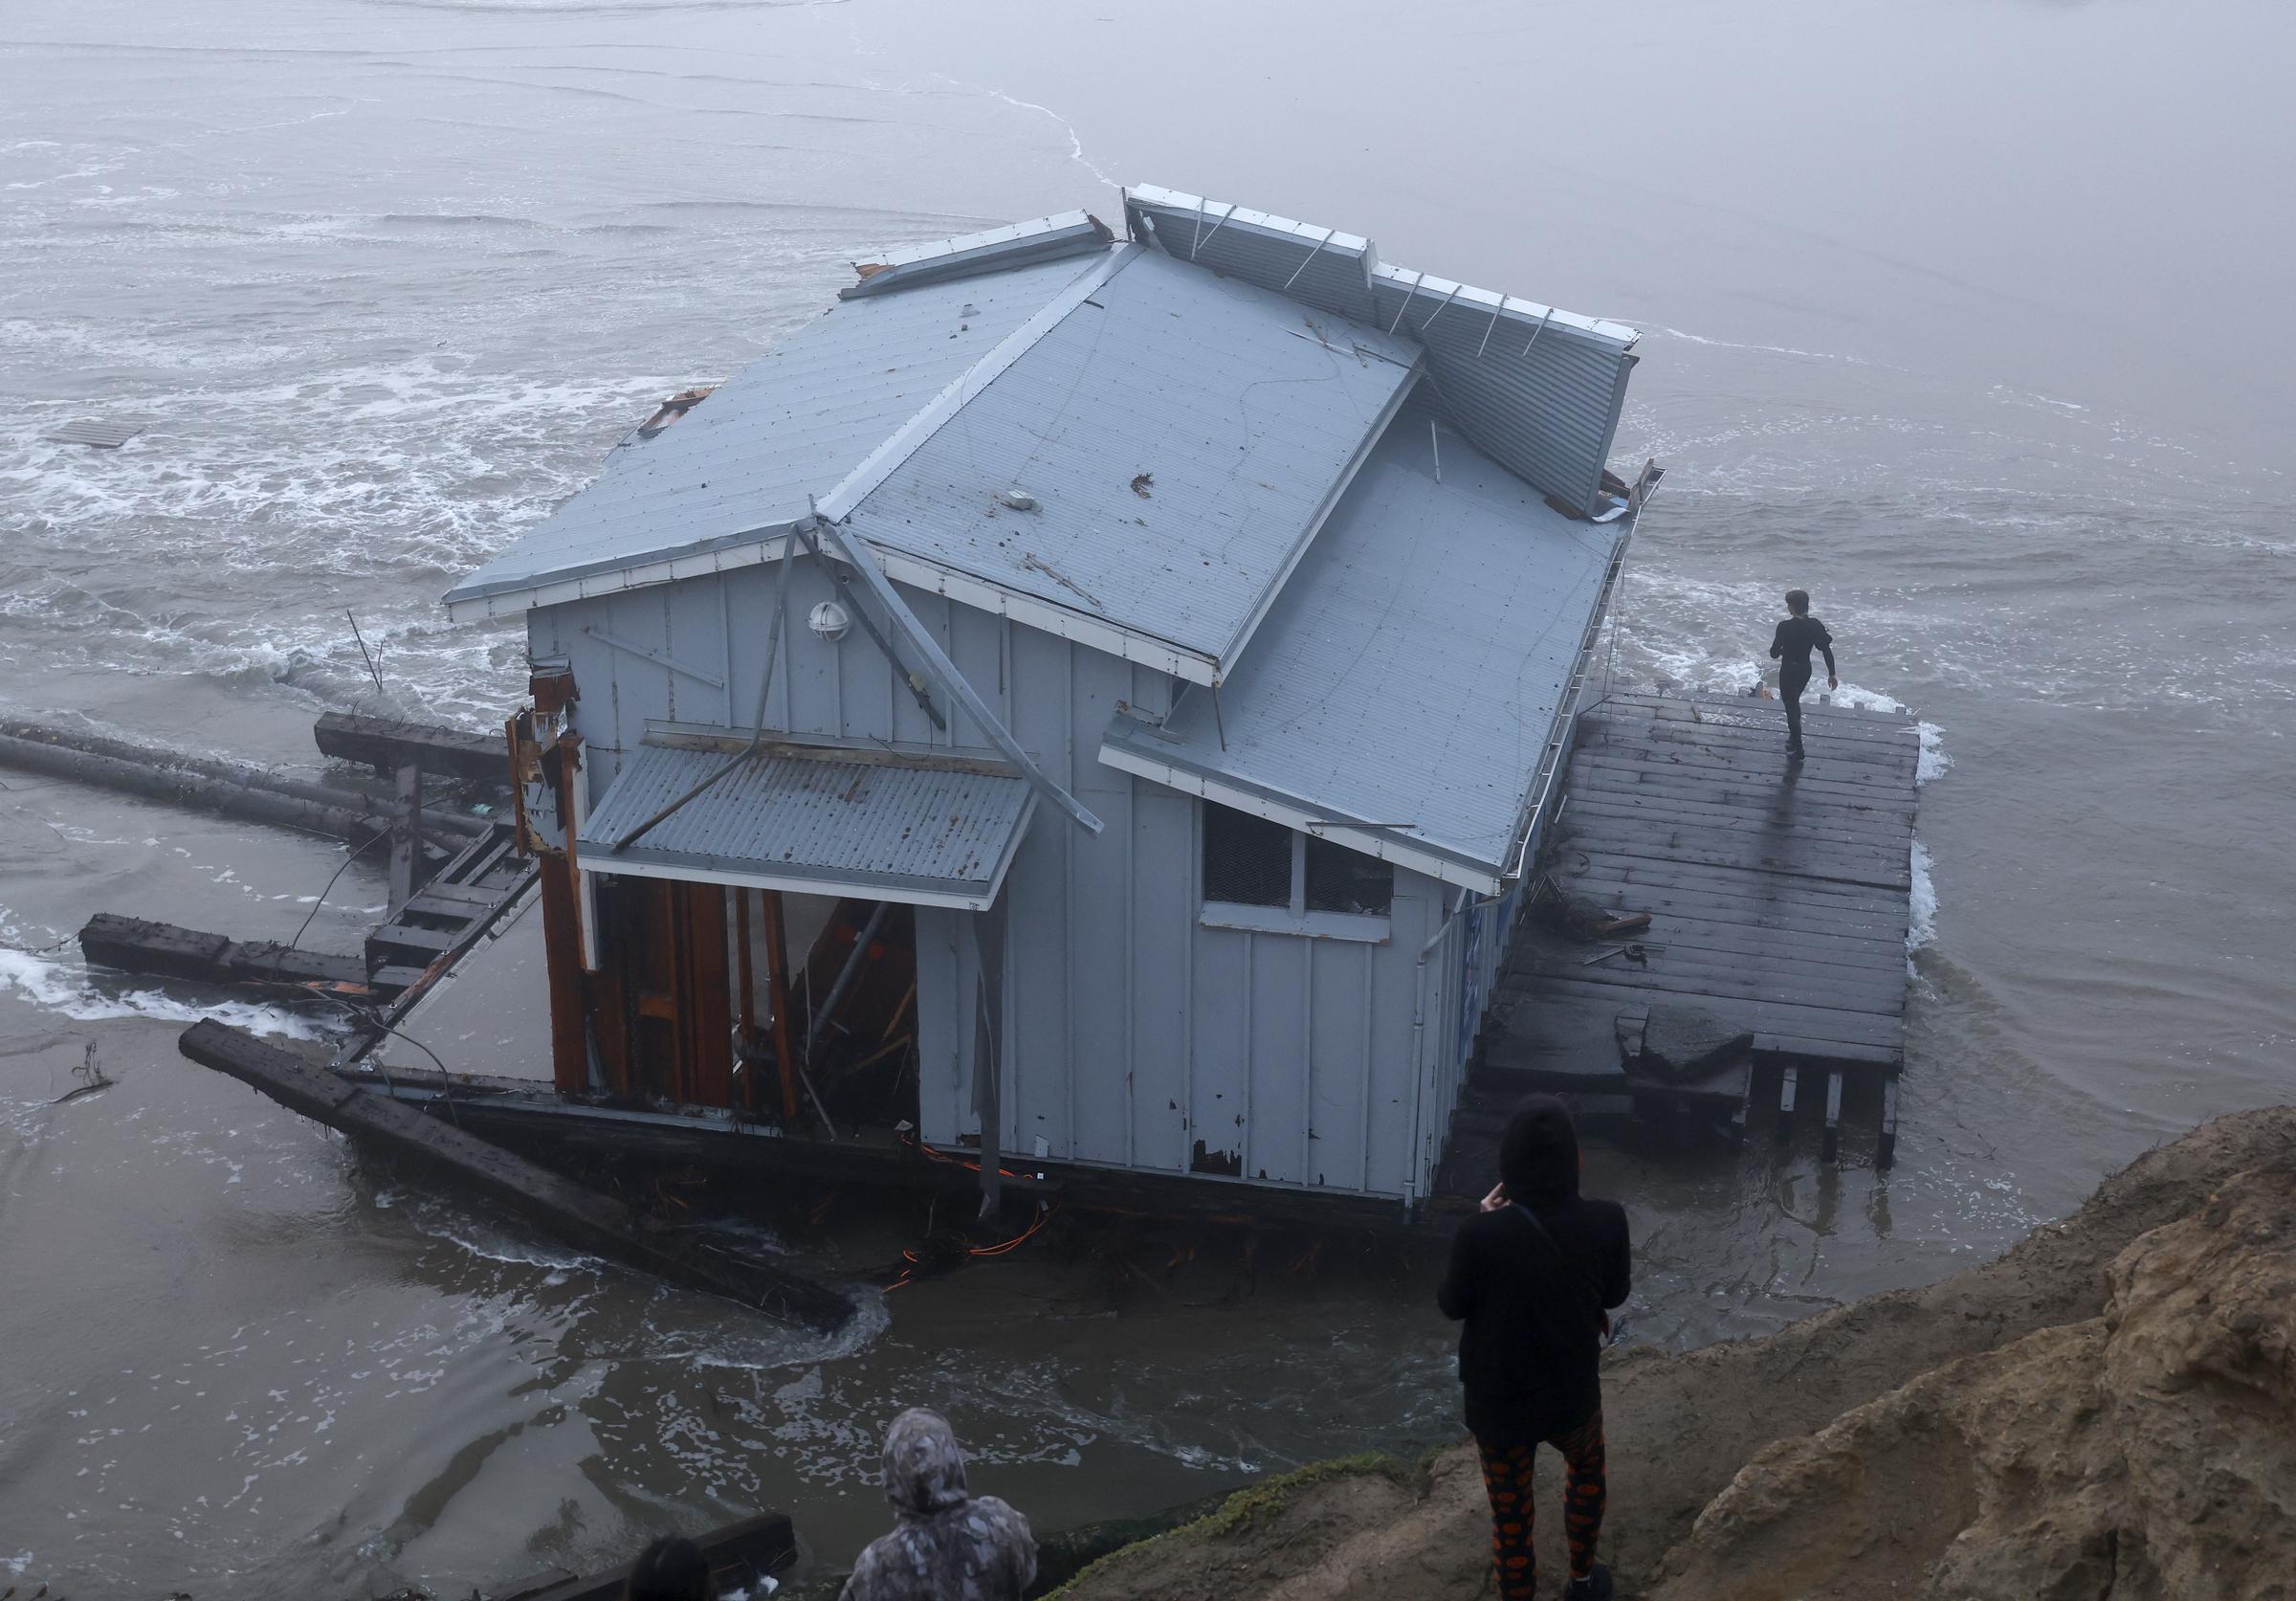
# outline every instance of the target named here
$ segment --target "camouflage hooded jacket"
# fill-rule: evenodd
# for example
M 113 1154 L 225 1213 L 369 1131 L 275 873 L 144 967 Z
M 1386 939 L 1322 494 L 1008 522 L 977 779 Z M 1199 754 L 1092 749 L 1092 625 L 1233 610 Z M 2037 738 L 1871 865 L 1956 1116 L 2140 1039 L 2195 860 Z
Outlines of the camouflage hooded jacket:
M 947 1422 L 931 1410 L 912 1409 L 895 1417 L 889 1430 L 883 1455 L 885 1492 L 896 1514 L 896 1528 L 870 1544 L 841 1592 L 841 1601 L 1020 1601 L 1036 1573 L 1035 1546 L 1027 1520 L 999 1498 L 968 1496 L 962 1454 Z

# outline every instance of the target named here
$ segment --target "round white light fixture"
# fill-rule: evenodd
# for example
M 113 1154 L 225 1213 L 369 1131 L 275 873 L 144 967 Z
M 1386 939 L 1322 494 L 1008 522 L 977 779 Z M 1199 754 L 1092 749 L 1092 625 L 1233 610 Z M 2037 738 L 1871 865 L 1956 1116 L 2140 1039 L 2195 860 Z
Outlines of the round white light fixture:
M 813 607 L 809 614 L 808 623 L 811 630 L 824 640 L 833 643 L 842 639 L 850 628 L 850 617 L 845 607 L 835 600 L 824 600 Z

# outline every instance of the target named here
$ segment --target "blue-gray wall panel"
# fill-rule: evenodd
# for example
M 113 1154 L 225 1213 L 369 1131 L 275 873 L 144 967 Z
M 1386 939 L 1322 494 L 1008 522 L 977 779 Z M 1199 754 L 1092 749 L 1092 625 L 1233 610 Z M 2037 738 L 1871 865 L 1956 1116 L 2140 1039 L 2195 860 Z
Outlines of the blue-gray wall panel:
M 1041 811 L 1007 878 L 1007 997 L 1002 1103 L 1005 1150 L 1025 1159 L 1042 1135 L 1052 1157 L 1185 1173 L 1199 1139 L 1212 1155 L 1238 1157 L 1248 1178 L 1395 1195 L 1410 1181 L 1411 1026 L 1416 951 L 1436 926 L 1438 885 L 1399 871 L 1393 938 L 1385 944 L 1323 943 L 1201 926 L 1198 802 L 1098 764 L 1099 736 L 1121 701 L 1156 714 L 1170 704 L 1169 678 L 930 594 L 902 591 L 975 687 L 1051 775 L 1084 797 L 1108 827 L 1093 837 Z M 724 723 L 727 693 L 585 634 L 593 626 L 729 681 L 738 727 L 752 717 L 779 571 L 768 566 L 531 612 L 531 649 L 570 659 L 583 694 L 576 720 L 590 742 L 594 797 L 613 779 L 619 748 L 641 742 L 649 717 Z M 805 626 L 812 605 L 834 590 L 809 559 L 793 568 L 767 723 L 775 730 L 982 746 L 986 737 L 964 721 L 937 735 L 859 629 L 832 648 Z M 976 1131 L 969 1063 L 977 980 L 960 912 L 918 910 L 919 1129 L 937 1146 Z M 1430 972 L 1431 1010 L 1445 1004 Z
M 1129 941 L 1132 1126 L 1134 1163 L 1142 1167 L 1185 1171 L 1191 1147 L 1190 1039 L 1190 988 L 1198 910 L 1197 878 L 1193 866 L 1195 801 L 1137 780 L 1131 809 L 1133 835 Z

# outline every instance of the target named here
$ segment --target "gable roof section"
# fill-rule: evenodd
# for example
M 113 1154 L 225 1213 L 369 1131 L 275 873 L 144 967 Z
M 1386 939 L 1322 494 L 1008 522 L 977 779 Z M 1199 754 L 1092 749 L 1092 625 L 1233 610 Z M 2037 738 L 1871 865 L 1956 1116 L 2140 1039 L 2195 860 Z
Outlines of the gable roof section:
M 1419 372 L 1417 346 L 1335 317 L 1317 317 L 1277 294 L 1137 251 L 1105 282 L 894 469 L 854 509 L 850 526 L 900 570 L 903 556 L 995 591 L 960 597 L 997 608 L 999 595 L 1036 603 L 1025 619 L 1059 633 L 1098 625 L 1170 648 L 1162 664 L 1196 681 L 1215 682 L 1228 671 Z M 1036 502 L 1016 510 L 1000 496 L 1016 490 Z
M 617 465 L 452 589 L 445 600 L 453 617 L 483 616 L 760 559 L 784 528 L 809 513 L 808 497 L 827 496 L 898 430 L 975 367 L 992 358 L 1069 289 L 1109 260 L 1109 250 L 839 303 L 784 339 L 657 438 L 618 447 Z
M 1639 332 L 1626 324 L 1574 314 L 1379 261 L 1376 247 L 1364 238 L 1185 193 L 1145 186 L 1125 191 L 1129 231 L 1163 252 L 1368 322 L 1425 346 L 1430 381 L 1462 431 L 1489 456 L 1585 514 L 1599 511 L 1600 481 L 1614 437 Z
M 1539 495 L 1446 426 L 1436 445 L 1425 410 L 1415 405 L 1379 443 L 1264 625 L 1251 652 L 1218 695 L 1190 690 L 1160 726 L 1119 714 L 1099 753 L 1104 764 L 1295 827 L 1307 826 L 1352 848 L 1490 894 L 1512 869 L 1551 741 L 1600 618 L 1630 520 L 1593 523 L 1557 514 Z

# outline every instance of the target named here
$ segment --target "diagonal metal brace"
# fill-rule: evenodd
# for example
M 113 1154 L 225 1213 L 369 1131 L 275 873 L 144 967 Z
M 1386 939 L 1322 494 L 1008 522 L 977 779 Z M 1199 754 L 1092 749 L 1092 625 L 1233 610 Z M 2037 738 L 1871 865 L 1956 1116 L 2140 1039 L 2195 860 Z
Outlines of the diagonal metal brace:
M 907 669 L 875 621 L 857 601 L 851 609 L 854 616 L 892 666 L 896 677 L 909 690 L 937 730 L 946 731 L 947 723 L 943 715 L 935 704 L 925 687 L 922 675 Z M 841 588 L 850 591 L 850 579 L 824 560 L 815 536 L 800 523 L 796 535 Z
M 902 600 L 872 556 L 835 523 L 821 519 L 815 528 L 844 563 L 850 567 L 884 609 L 894 629 L 908 639 L 925 663 L 925 672 L 973 718 L 1003 754 L 1019 768 L 1033 789 L 1093 835 L 1102 833 L 1103 823 L 1064 789 L 1044 773 L 945 655 L 930 632 Z

